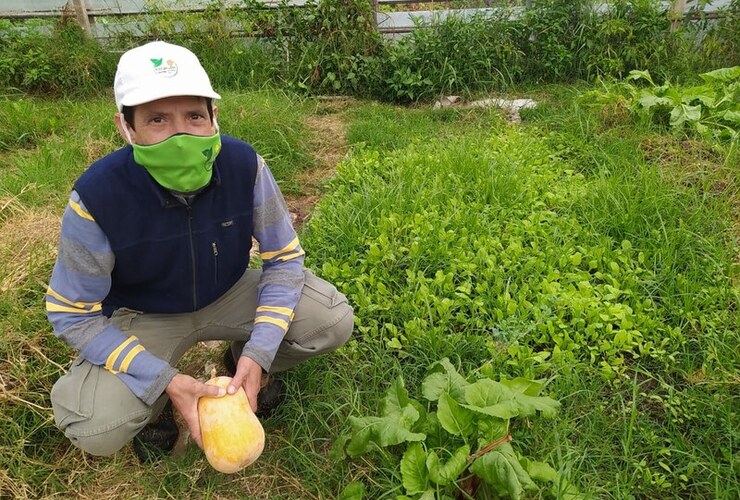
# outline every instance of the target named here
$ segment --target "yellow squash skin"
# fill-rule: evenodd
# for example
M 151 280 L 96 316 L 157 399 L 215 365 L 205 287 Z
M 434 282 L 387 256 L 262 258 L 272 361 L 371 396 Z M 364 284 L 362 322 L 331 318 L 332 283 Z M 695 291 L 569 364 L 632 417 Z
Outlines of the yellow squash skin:
M 251 409 L 245 391 L 241 387 L 235 394 L 223 396 L 219 398 L 201 397 L 198 402 L 198 412 L 204 450 L 207 459 L 213 468 L 223 473 L 234 473 L 253 463 L 260 455 L 264 449 L 265 436 L 263 427 Z M 222 376 L 213 378 L 206 383 L 226 388 L 231 380 L 231 377 Z

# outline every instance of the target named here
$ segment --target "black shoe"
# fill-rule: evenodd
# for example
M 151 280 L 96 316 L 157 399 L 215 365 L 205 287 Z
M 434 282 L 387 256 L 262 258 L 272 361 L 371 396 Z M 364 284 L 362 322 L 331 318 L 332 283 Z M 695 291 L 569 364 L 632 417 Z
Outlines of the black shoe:
M 236 371 L 236 362 L 233 356 L 232 351 L 230 345 L 225 351 L 223 355 L 223 363 L 227 373 L 231 377 L 235 376 Z
M 155 462 L 171 453 L 176 443 L 179 436 L 179 430 L 175 421 L 171 401 L 168 401 L 162 412 L 155 421 L 145 426 L 133 439 L 133 449 L 141 464 L 147 464 Z
M 258 418 L 267 418 L 285 401 L 286 387 L 282 380 L 267 376 L 267 381 L 260 390 L 258 394 L 258 401 L 257 410 L 255 413 Z M 223 364 L 228 374 L 233 377 L 236 371 L 236 362 L 232 354 L 231 348 L 229 346 L 225 351 L 223 357 Z
M 258 418 L 269 418 L 280 405 L 285 401 L 286 391 L 285 383 L 281 380 L 268 376 L 268 381 L 260 390 L 258 394 L 258 402 L 255 414 Z

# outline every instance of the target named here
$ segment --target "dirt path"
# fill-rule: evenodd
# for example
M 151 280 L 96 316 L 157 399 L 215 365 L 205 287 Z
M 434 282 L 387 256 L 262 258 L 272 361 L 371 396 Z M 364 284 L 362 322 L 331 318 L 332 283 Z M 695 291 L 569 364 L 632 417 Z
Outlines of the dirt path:
M 298 230 L 308 219 L 320 196 L 323 183 L 335 173 L 336 166 L 345 156 L 349 148 L 347 137 L 347 128 L 344 119 L 343 112 L 352 102 L 350 98 L 337 97 L 317 99 L 315 112 L 307 118 L 306 123 L 312 133 L 311 140 L 311 148 L 316 161 L 316 166 L 299 175 L 298 184 L 303 188 L 303 195 L 286 195 L 286 202 L 293 218 L 294 225 Z

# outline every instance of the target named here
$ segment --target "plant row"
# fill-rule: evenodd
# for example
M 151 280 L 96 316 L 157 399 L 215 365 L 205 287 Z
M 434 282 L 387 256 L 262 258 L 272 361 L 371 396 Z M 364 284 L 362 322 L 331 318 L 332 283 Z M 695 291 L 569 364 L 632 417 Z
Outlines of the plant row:
M 247 89 L 273 84 L 309 93 L 339 93 L 366 96 L 395 101 L 412 101 L 444 95 L 501 89 L 514 85 L 626 76 L 633 69 L 649 70 L 656 74 L 685 75 L 740 63 L 740 0 L 733 0 L 718 20 L 706 20 L 697 9 L 698 22 L 688 20 L 674 30 L 664 3 L 653 0 L 614 0 L 606 10 L 593 0 L 534 0 L 523 12 L 504 7 L 467 18 L 453 15 L 419 25 L 411 34 L 394 40 L 380 36 L 370 0 L 311 0 L 303 7 L 261 8 L 258 0 L 246 0 L 228 8 L 215 1 L 202 13 L 187 13 L 158 10 L 156 1 L 148 4 L 149 11 L 132 20 L 138 32 L 118 30 L 113 19 L 100 18 L 99 24 L 110 27 L 110 39 L 104 44 L 86 39 L 79 27 L 67 18 L 40 30 L 27 23 L 21 25 L 5 21 L 0 25 L 0 86 L 34 92 L 81 93 L 110 87 L 119 51 L 156 37 L 190 46 L 203 60 L 217 87 L 224 89 Z

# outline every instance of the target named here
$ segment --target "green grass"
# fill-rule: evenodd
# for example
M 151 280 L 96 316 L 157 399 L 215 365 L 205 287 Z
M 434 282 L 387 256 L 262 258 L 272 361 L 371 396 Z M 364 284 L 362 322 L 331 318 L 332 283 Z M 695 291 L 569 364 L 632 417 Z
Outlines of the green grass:
M 256 464 L 236 475 L 224 476 L 211 469 L 196 446 L 151 467 L 140 467 L 128 446 L 112 458 L 92 458 L 73 448 L 52 424 L 48 392 L 73 353 L 53 336 L 43 313 L 43 294 L 53 261 L 58 219 L 73 179 L 96 157 L 122 144 L 112 125 L 113 106 L 105 96 L 85 102 L 20 98 L 0 100 L 0 116 L 7 125 L 0 134 L 0 378 L 0 496 L 23 498 L 62 496 L 197 498 L 335 498 L 350 481 L 362 481 L 370 498 L 393 498 L 404 493 L 393 449 L 349 460 L 341 455 L 336 439 L 348 430 L 348 416 L 377 415 L 381 398 L 393 380 L 402 375 L 411 396 L 418 399 L 428 366 L 446 356 L 465 374 L 486 365 L 497 374 L 548 379 L 547 393 L 563 404 L 554 420 L 533 417 L 518 420 L 513 430 L 515 448 L 531 458 L 549 463 L 585 494 L 597 498 L 735 498 L 740 495 L 738 358 L 739 298 L 737 270 L 738 206 L 737 148 L 669 137 L 623 118 L 616 120 L 574 105 L 575 90 L 562 87 L 536 89 L 543 106 L 524 114 L 524 124 L 514 128 L 494 111 L 407 109 L 361 101 L 341 111 L 353 146 L 301 236 L 309 266 L 344 290 L 356 310 L 356 334 L 341 351 L 303 364 L 285 374 L 289 397 L 283 409 L 265 422 L 267 450 Z M 254 143 L 288 194 L 300 191 L 296 175 L 315 164 L 305 120 L 316 108 L 311 102 L 271 90 L 225 95 L 220 107 L 222 131 Z M 182 365 L 200 377 L 204 361 L 218 362 L 220 350 L 193 352 Z M 547 487 L 529 497 L 552 498 Z

